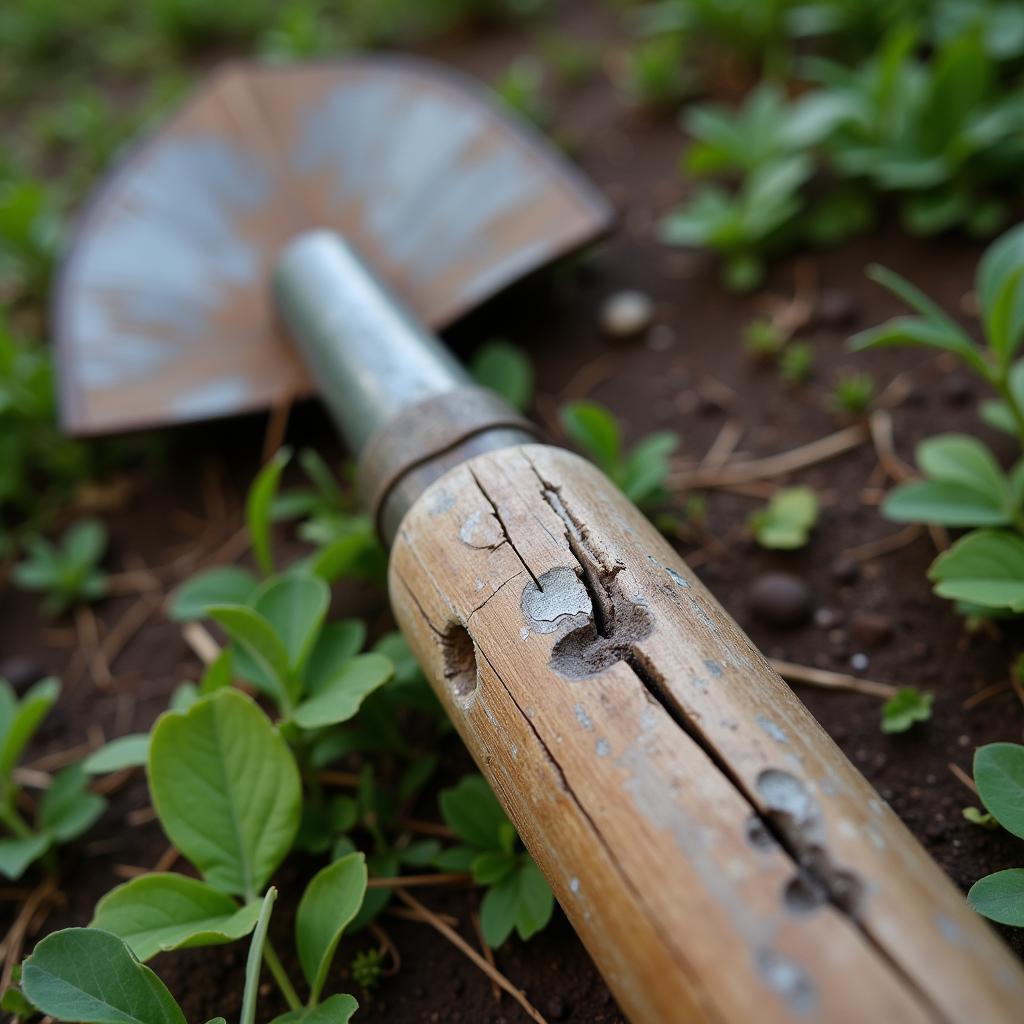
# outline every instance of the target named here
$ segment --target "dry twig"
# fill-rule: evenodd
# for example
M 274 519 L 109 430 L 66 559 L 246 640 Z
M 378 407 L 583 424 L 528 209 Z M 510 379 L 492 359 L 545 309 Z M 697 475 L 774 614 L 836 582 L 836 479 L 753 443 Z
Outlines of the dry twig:
M 891 698 L 898 691 L 895 686 L 846 674 L 801 665 L 776 659 L 770 659 L 771 666 L 785 679 L 791 683 L 800 683 L 826 689 L 856 692 L 885 699 Z

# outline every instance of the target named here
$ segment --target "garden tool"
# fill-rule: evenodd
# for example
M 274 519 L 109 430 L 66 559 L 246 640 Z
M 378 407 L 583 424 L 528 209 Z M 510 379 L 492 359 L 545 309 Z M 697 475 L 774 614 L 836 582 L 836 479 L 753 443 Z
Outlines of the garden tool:
M 443 705 L 630 1020 L 637 1024 L 688 1022 L 1004 1022 L 1020 1020 L 1024 977 L 1014 959 L 661 535 L 600 471 L 574 454 L 542 443 L 533 425 L 472 379 L 432 333 L 523 275 L 606 231 L 611 213 L 601 196 L 536 137 L 497 112 L 470 83 L 432 64 L 391 56 L 296 68 L 233 66 L 221 71 L 175 119 L 115 172 L 88 207 L 62 270 L 55 300 L 63 421 L 74 433 L 99 433 L 274 407 L 315 389 L 360 463 L 362 494 L 390 551 L 389 586 L 395 616 Z

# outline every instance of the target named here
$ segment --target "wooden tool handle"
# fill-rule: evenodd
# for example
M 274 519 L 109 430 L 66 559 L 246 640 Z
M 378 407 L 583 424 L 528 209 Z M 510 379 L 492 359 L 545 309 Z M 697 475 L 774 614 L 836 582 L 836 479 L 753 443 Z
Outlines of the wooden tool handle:
M 451 470 L 422 495 L 403 520 L 391 556 L 390 590 L 396 616 L 448 713 L 633 1024 L 689 1022 L 911 1022 L 1018 1021 L 1024 1004 L 1024 976 L 1010 954 L 661 536 L 597 469 L 563 450 L 531 444 L 489 453 Z

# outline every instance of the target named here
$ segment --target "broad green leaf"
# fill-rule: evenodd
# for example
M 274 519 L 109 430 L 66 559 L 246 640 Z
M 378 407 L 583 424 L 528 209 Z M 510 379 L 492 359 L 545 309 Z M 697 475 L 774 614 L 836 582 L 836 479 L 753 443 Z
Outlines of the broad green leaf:
M 130 734 L 114 739 L 85 758 L 82 763 L 83 770 L 90 775 L 107 774 L 131 767 L 144 766 L 147 760 L 150 740 L 149 734 Z
M 183 875 L 170 873 L 154 873 L 141 876 L 115 888 L 102 897 L 97 904 L 90 927 L 101 929 L 121 937 L 140 960 L 145 961 L 162 951 L 227 943 L 243 937 L 252 931 L 260 911 L 260 902 L 253 901 L 240 908 L 232 898 L 200 881 Z
M 485 343 L 476 353 L 471 364 L 472 373 L 479 383 L 503 396 L 513 407 L 521 411 L 527 407 L 532 399 L 534 383 L 534 370 L 528 355 L 519 347 L 500 339 L 495 339 Z
M 594 401 L 583 400 L 567 403 L 560 411 L 560 419 L 569 438 L 589 455 L 609 476 L 616 477 L 619 471 L 622 453 L 622 441 L 619 425 L 609 411 Z
M 669 470 L 669 457 L 679 445 L 679 437 L 675 433 L 666 431 L 649 435 L 637 443 L 630 451 L 625 463 L 621 487 L 626 496 L 636 503 L 641 505 L 664 488 Z
M 0 839 L 0 874 L 12 881 L 20 878 L 28 866 L 44 854 L 52 844 L 52 837 L 45 833 L 39 833 L 25 837 L 12 837 Z
M 454 787 L 441 792 L 439 799 L 442 815 L 446 823 L 458 837 L 478 850 L 501 850 L 501 828 L 508 823 L 508 819 L 485 779 L 479 775 L 467 775 Z
M 60 683 L 52 677 L 37 682 L 18 703 L 6 683 L 0 684 L 7 696 L 0 705 L 6 712 L 0 722 L 0 778 L 7 778 L 20 758 L 25 748 L 56 701 L 60 693 Z
M 196 703 L 186 714 L 164 713 L 153 730 L 149 759 L 149 782 L 154 805 L 167 836 L 214 888 L 251 899 L 260 891 L 286 854 L 298 829 L 301 805 L 301 784 L 295 761 L 282 737 L 255 703 L 235 689 L 225 689 Z
M 1024 330 L 1024 290 L 1022 286 L 1021 269 L 1024 265 L 1024 225 L 1018 225 L 1004 234 L 987 249 L 977 267 L 976 288 L 988 337 L 996 350 L 1005 360 L 1011 358 L 1019 344 Z
M 288 1012 L 273 1019 L 270 1024 L 348 1024 L 359 1005 L 355 998 L 346 994 L 335 994 L 323 1002 L 311 1007 L 307 1006 L 297 1010 Z
M 553 912 L 554 900 L 550 887 L 532 860 L 526 859 L 521 865 L 518 873 L 519 893 L 518 908 L 516 918 L 516 928 L 520 938 L 525 941 L 547 925 Z
M 475 856 L 470 867 L 475 882 L 480 885 L 490 885 L 499 882 L 510 874 L 516 868 L 517 860 L 516 855 L 502 851 L 488 851 Z
M 73 524 L 63 535 L 61 545 L 67 558 L 77 566 L 89 567 L 95 565 L 101 558 L 107 546 L 107 529 L 101 521 L 94 519 L 87 519 Z
M 221 650 L 214 660 L 206 667 L 199 685 L 199 693 L 205 696 L 231 685 L 234 677 L 234 660 L 232 648 L 228 646 Z
M 194 683 L 186 681 L 180 684 L 173 690 L 168 703 L 168 709 L 172 711 L 184 712 L 190 709 L 200 698 L 199 688 Z
M 287 661 L 287 678 L 293 678 L 299 673 L 307 660 L 327 612 L 330 601 L 330 593 L 327 584 L 316 576 L 297 573 L 289 573 L 267 580 L 252 597 L 252 608 L 272 626 L 286 653 Z
M 56 775 L 40 801 L 38 819 L 39 825 L 59 842 L 68 842 L 88 830 L 102 814 L 107 804 L 102 796 L 87 789 L 87 778 L 80 765 L 72 765 Z
M 900 275 L 879 264 L 873 264 L 868 267 L 867 276 L 893 293 L 933 325 L 952 336 L 957 336 L 964 342 L 973 348 L 970 338 L 957 323 L 923 292 Z
M 451 872 L 470 872 L 474 861 L 479 854 L 475 848 L 467 846 L 454 846 L 442 851 L 434 858 L 433 863 L 439 870 Z
M 998 871 L 979 879 L 968 892 L 968 901 L 977 912 L 987 918 L 1002 924 L 1018 927 L 1024 927 L 1024 867 Z
M 305 669 L 305 690 L 310 691 L 317 689 L 317 680 L 326 680 L 333 677 L 354 657 L 359 653 L 365 641 L 366 628 L 364 623 L 356 618 L 325 624 L 317 639 Z
M 211 618 L 223 627 L 233 641 L 258 669 L 258 677 L 249 680 L 270 694 L 283 706 L 287 706 L 291 699 L 289 680 L 289 653 L 271 623 L 254 609 L 240 605 L 211 606 L 208 611 Z
M 277 892 L 272 886 L 265 894 L 248 952 L 240 1024 L 255 1024 L 255 1017 L 264 947 L 266 943 L 270 919 Z
M 905 732 L 916 723 L 926 721 L 931 717 L 934 697 L 929 693 L 921 693 L 913 687 L 902 687 L 883 705 L 881 727 L 883 732 L 888 734 Z
M 271 515 L 273 502 L 276 496 L 282 472 L 291 456 L 291 449 L 281 448 L 262 469 L 251 486 L 246 503 L 246 518 L 254 554 L 261 570 L 266 576 L 274 572 L 271 539 Z
M 1008 481 L 991 451 L 981 442 L 967 435 L 947 434 L 933 437 L 921 443 L 917 448 L 916 459 L 919 466 L 928 477 L 939 481 L 962 484 L 983 494 L 995 504 L 1006 504 L 1008 497 Z
M 236 566 L 224 566 L 201 572 L 184 583 L 172 593 L 168 611 L 169 617 L 177 621 L 190 621 L 205 617 L 208 607 L 218 605 L 245 605 L 258 585 L 258 579 L 249 571 Z
M 996 429 L 1015 436 L 1018 432 L 1017 424 L 1010 407 L 1005 401 L 994 399 L 985 399 L 979 405 L 979 416 L 985 424 Z
M 369 556 L 377 551 L 379 544 L 371 526 L 360 517 L 358 527 L 331 541 L 314 554 L 307 563 L 307 571 L 328 583 L 350 576 L 366 576 L 365 564 Z
M 877 327 L 860 332 L 850 339 L 849 346 L 854 351 L 861 351 L 870 348 L 900 346 L 904 345 L 930 347 L 954 353 L 981 376 L 988 377 L 988 366 L 977 348 L 965 334 L 952 332 L 918 317 L 895 317 Z
M 1004 503 L 996 503 L 988 496 L 966 485 L 929 480 L 908 482 L 896 486 L 886 497 L 881 507 L 882 514 L 895 522 L 918 522 L 955 527 L 998 526 L 1009 524 L 1011 518 Z
M 1005 829 L 1020 838 L 1024 838 L 1024 745 L 1002 742 L 988 744 L 979 748 L 974 755 L 974 780 L 983 803 Z
M 480 918 L 482 932 L 487 945 L 493 948 L 500 947 L 507 939 L 515 926 L 519 908 L 519 885 L 518 872 L 513 872 L 501 881 L 487 890 L 481 903 Z
M 22 987 L 26 995 L 41 1012 L 58 1020 L 91 1024 L 186 1024 L 185 1015 L 157 976 L 134 957 L 125 943 L 118 937 L 97 929 L 72 928 L 53 933 L 41 941 L 23 965 Z
M 755 512 L 751 517 L 750 522 L 758 542 L 762 547 L 777 549 L 796 549 L 806 544 L 818 516 L 818 499 L 813 489 L 805 486 L 782 488 L 773 496 L 766 507 Z
M 296 943 L 299 961 L 311 990 L 311 1000 L 316 1003 L 324 985 L 337 945 L 346 926 L 352 921 L 362 905 L 367 883 L 367 868 L 363 853 L 353 853 L 338 860 L 319 871 L 309 883 L 299 904 L 296 917 Z
M 366 888 L 363 901 L 358 913 L 348 926 L 347 931 L 351 935 L 363 928 L 376 917 L 392 898 L 392 891 L 387 887 Z M 390 851 L 380 854 L 372 854 L 366 858 L 369 877 L 390 878 L 399 875 L 401 865 L 397 855 Z M 335 858 L 349 855 L 353 852 L 350 841 L 346 838 L 335 845 Z
M 1024 610 L 1024 539 L 1013 533 L 991 530 L 976 530 L 966 535 L 935 560 L 929 570 L 929 578 L 935 582 L 935 591 L 939 596 L 988 607 Z
M 303 728 L 310 729 L 324 727 L 348 720 L 356 714 L 365 697 L 388 681 L 394 672 L 390 661 L 381 654 L 367 653 L 352 658 L 341 667 L 334 676 L 310 678 L 308 685 L 310 693 L 307 699 L 296 708 L 291 717 L 293 721 Z

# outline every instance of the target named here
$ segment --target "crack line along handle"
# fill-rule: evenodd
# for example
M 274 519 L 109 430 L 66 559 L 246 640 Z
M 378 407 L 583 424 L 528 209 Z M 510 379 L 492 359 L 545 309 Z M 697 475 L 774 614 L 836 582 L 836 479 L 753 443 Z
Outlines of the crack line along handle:
M 362 455 L 390 465 L 394 479 L 380 503 L 385 536 L 393 537 L 389 588 L 395 616 L 443 704 L 633 1024 L 673 1024 L 677 1021 L 848 1022 L 1015 1022 L 1024 998 L 1024 976 L 1008 952 L 658 532 L 596 468 L 566 451 L 523 442 L 527 431 L 497 423 L 508 410 L 479 414 L 480 430 L 459 433 L 457 412 L 467 393 L 464 379 L 453 373 L 446 389 L 385 401 L 373 440 L 361 429 Z M 356 318 L 317 308 L 356 294 L 327 267 L 302 301 L 314 306 L 300 317 L 290 296 L 301 260 L 283 266 L 277 293 L 287 320 L 328 392 L 325 398 L 342 424 L 367 404 L 349 399 L 367 366 L 351 367 L 353 323 L 377 346 L 392 345 L 390 302 L 371 296 Z M 424 437 L 417 462 L 393 437 L 397 424 L 401 437 Z M 395 343 L 414 345 L 415 330 Z

